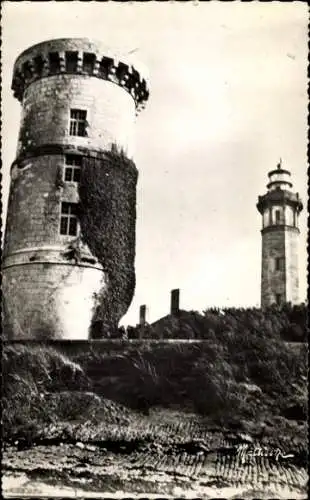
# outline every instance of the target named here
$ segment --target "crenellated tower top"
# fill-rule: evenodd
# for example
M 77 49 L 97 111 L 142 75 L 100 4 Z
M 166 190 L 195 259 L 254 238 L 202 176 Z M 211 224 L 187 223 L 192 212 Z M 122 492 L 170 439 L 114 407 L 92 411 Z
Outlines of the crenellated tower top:
M 81 38 L 63 38 L 43 42 L 35 45 L 24 51 L 17 59 L 14 66 L 12 85 L 14 96 L 22 102 L 25 89 L 33 82 L 46 77 L 61 74 L 79 74 L 110 81 L 123 88 L 131 95 L 134 100 L 137 112 L 143 109 L 149 95 L 149 80 L 146 68 L 130 54 L 123 54 L 111 50 L 98 41 Z

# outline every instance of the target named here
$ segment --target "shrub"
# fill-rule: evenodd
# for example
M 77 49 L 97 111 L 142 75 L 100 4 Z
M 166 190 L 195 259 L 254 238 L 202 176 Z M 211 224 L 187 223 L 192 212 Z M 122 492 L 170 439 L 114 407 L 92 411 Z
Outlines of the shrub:
M 282 339 L 292 342 L 307 342 L 307 309 L 305 304 L 294 306 L 286 304 L 280 308 L 272 306 L 264 310 L 256 308 L 249 308 L 245 309 L 239 308 L 216 309 L 212 308 L 204 311 L 202 315 L 195 311 L 180 311 L 178 315 L 169 315 L 144 328 L 142 332 L 145 338 L 163 339 L 167 338 L 186 339 L 202 339 L 206 340 L 219 339 L 225 336 L 235 336 L 237 341 L 248 334 L 251 338 L 254 332 L 266 339 Z M 135 328 L 130 326 L 127 330 L 129 338 L 139 338 L 141 329 L 139 325 Z
M 24 434 L 30 431 L 34 437 L 42 424 L 53 422 L 57 419 L 57 414 L 50 406 L 46 404 L 45 397 L 46 392 L 55 392 L 63 390 L 84 390 L 88 387 L 89 383 L 81 367 L 53 348 L 31 345 L 4 345 L 2 360 L 2 372 L 3 376 L 2 393 L 2 406 L 3 412 L 2 417 L 4 437 L 20 433 Z
M 61 347 L 67 356 L 50 347 L 18 345 L 4 346 L 3 361 L 4 428 L 9 429 L 48 421 L 54 418 L 78 418 L 83 396 L 69 404 L 70 398 L 46 397 L 47 392 L 88 391 L 115 400 L 133 408 L 138 408 L 147 412 L 150 407 L 158 405 L 168 406 L 173 405 L 190 408 L 224 425 L 233 418 L 238 422 L 252 422 L 277 416 L 304 421 L 307 410 L 307 383 L 308 353 L 306 344 L 284 342 L 280 333 L 288 320 L 279 309 L 266 311 L 229 309 L 225 311 L 202 313 L 181 311 L 178 317 L 168 316 L 154 325 L 148 325 L 145 329 L 150 336 L 160 335 L 162 324 L 171 337 L 183 332 L 205 337 L 205 342 L 181 343 L 149 342 L 138 344 L 113 342 L 100 348 L 100 343 L 90 344 L 88 349 L 80 348 L 71 343 Z M 44 406 L 44 399 L 50 403 Z

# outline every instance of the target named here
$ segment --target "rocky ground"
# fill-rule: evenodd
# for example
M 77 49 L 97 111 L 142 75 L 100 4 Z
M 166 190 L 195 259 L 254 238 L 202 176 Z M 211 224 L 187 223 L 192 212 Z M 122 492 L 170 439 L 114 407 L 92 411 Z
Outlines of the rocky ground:
M 307 468 L 303 458 L 298 455 L 296 445 L 293 452 L 288 441 L 285 445 L 273 439 L 260 440 L 253 434 L 229 431 L 209 424 L 193 414 L 169 410 L 154 410 L 147 416 L 128 411 L 118 422 L 113 418 L 100 419 L 99 415 L 83 422 L 75 421 L 53 424 L 43 430 L 34 440 L 18 439 L 5 445 L 2 463 L 3 470 L 2 485 L 4 497 L 39 496 L 83 497 L 139 494 L 150 497 L 158 495 L 185 496 L 208 498 L 307 498 Z M 111 402 L 110 415 L 115 414 L 116 406 Z M 105 416 L 109 413 L 106 407 Z

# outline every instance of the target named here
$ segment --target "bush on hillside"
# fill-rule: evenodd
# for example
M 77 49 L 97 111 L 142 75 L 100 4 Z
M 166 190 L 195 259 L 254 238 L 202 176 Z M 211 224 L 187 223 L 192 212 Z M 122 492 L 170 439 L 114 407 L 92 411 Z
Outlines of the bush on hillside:
M 292 342 L 307 342 L 307 308 L 305 304 L 295 305 L 285 304 L 283 307 L 273 306 L 263 310 L 258 308 L 235 308 L 217 309 L 213 308 L 206 310 L 201 314 L 195 311 L 180 311 L 178 315 L 169 315 L 150 325 L 133 327 L 128 327 L 127 332 L 128 338 L 179 339 L 198 339 L 209 340 L 216 339 L 222 336 L 224 332 L 233 332 L 241 335 L 243 330 L 252 332 L 259 331 L 267 338 L 281 338 L 284 340 Z
M 265 411 L 280 415 L 286 401 L 293 399 L 290 404 L 292 408 L 305 408 L 305 390 L 301 391 L 302 395 L 297 396 L 294 384 L 304 387 L 307 370 L 307 354 L 306 349 L 295 350 L 284 342 L 283 331 L 289 331 L 292 319 L 304 329 L 304 337 L 306 328 L 305 317 L 305 307 L 286 305 L 282 308 L 272 307 L 266 310 L 256 309 L 244 309 L 208 310 L 203 313 L 180 311 L 178 316 L 168 316 L 151 325 L 146 325 L 142 330 L 144 337 L 157 339 L 162 338 L 180 338 L 203 339 L 208 342 L 201 344 L 187 344 L 178 352 L 170 345 L 169 363 L 164 359 L 159 348 L 151 361 L 156 368 L 161 380 L 160 385 L 170 389 L 171 398 L 190 401 L 199 412 L 208 415 L 224 415 L 233 412 L 237 415 L 250 418 Z M 149 379 L 149 389 L 144 388 L 144 392 L 155 390 L 153 380 Z M 137 327 L 137 338 L 141 332 L 141 328 Z
M 48 346 L 25 344 L 9 344 L 4 347 L 2 358 L 2 365 L 3 383 L 2 387 L 3 395 L 5 395 L 12 391 L 14 381 L 18 383 L 32 378 L 39 389 L 52 391 L 67 390 L 71 388 L 87 388 L 89 383 L 81 367 L 59 351 Z
M 267 412 L 272 415 L 280 415 L 287 403 L 292 400 L 297 404 L 304 406 L 306 401 L 306 391 L 307 355 L 305 348 L 300 354 L 295 352 L 280 339 L 267 340 L 265 336 L 257 333 L 247 331 L 242 337 L 235 334 L 224 334 L 221 339 L 221 343 L 206 346 L 202 344 L 201 353 L 191 373 L 190 385 L 193 402 L 198 411 L 207 415 L 220 416 L 225 419 L 231 413 L 240 418 L 258 418 L 262 413 Z M 300 392 L 296 392 L 296 385 L 300 388 Z
M 87 391 L 114 400 L 127 406 L 145 411 L 154 406 L 178 405 L 192 409 L 224 425 L 233 419 L 238 422 L 256 422 L 260 419 L 278 417 L 305 422 L 307 411 L 307 375 L 308 365 L 307 346 L 303 344 L 287 344 L 281 337 L 282 330 L 288 322 L 287 317 L 279 310 L 267 312 L 231 309 L 225 313 L 214 310 L 204 314 L 182 311 L 177 319 L 169 316 L 164 319 L 164 328 L 172 338 L 189 331 L 191 335 L 204 335 L 206 342 L 181 343 L 149 342 L 139 344 L 133 343 L 112 343 L 101 349 L 98 344 L 89 343 L 89 349 L 80 350 L 72 344 L 62 347 L 67 356 L 51 348 L 28 345 L 6 345 L 3 354 L 3 420 L 6 431 L 11 428 L 26 428 L 27 423 L 39 424 L 60 417 L 67 419 L 79 417 L 79 405 L 65 404 L 70 400 L 63 397 L 46 397 L 47 393 L 70 391 Z M 156 325 L 156 335 L 160 335 L 160 321 Z M 93 400 L 92 408 L 96 406 L 96 396 L 91 396 Z M 149 325 L 146 330 L 151 334 L 153 326 Z M 55 403 L 58 410 L 52 411 Z
M 205 415 L 224 416 L 234 411 L 236 418 L 254 418 L 263 412 L 280 415 L 288 402 L 293 408 L 295 404 L 303 405 L 306 392 L 307 354 L 306 349 L 293 349 L 279 337 L 270 338 L 259 330 L 252 331 L 243 329 L 236 332 L 225 330 L 216 340 L 214 336 L 206 343 L 173 344 L 164 343 L 146 344 L 139 347 L 134 344 L 123 345 L 124 352 L 96 353 L 88 357 L 81 355 L 77 357 L 93 384 L 93 390 L 100 394 L 104 394 L 134 408 L 146 409 L 156 405 L 176 405 L 192 408 Z M 300 391 L 296 391 L 296 385 L 300 387 Z M 186 322 L 185 315 L 182 320 Z
M 15 344 L 4 346 L 2 357 L 2 373 L 3 377 L 2 390 L 2 406 L 3 412 L 2 417 L 4 437 L 20 432 L 27 433 L 31 429 L 31 434 L 35 435 L 41 424 L 55 421 L 57 414 L 46 402 L 45 396 L 47 392 L 57 392 L 65 390 L 87 390 L 89 383 L 81 367 L 53 348 L 33 345 Z

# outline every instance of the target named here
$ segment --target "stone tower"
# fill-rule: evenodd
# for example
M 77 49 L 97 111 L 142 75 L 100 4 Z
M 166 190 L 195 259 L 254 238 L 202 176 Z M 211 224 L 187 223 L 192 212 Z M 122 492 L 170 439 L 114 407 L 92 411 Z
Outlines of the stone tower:
M 71 259 L 77 250 L 79 227 L 77 216 L 78 186 L 81 165 L 84 157 L 93 157 L 116 146 L 132 159 L 134 124 L 138 113 L 148 99 L 148 81 L 144 68 L 128 55 L 123 56 L 110 51 L 100 43 L 83 38 L 48 40 L 31 47 L 20 55 L 14 65 L 12 88 L 15 96 L 22 104 L 22 112 L 16 158 L 11 168 L 11 179 L 3 257 L 3 288 L 4 324 L 8 338 L 61 339 L 87 339 L 93 307 L 93 296 L 104 287 L 105 275 L 101 266 L 85 246 L 78 247 L 80 259 Z
M 267 185 L 267 193 L 258 199 L 257 208 L 262 216 L 262 260 L 261 283 L 261 304 L 263 308 L 275 304 L 280 305 L 287 302 L 294 304 L 298 303 L 298 286 L 298 238 L 299 234 L 298 223 L 298 216 L 303 207 L 298 193 L 292 193 L 291 172 L 282 168 L 281 159 L 276 168 L 268 173 L 269 181 Z

